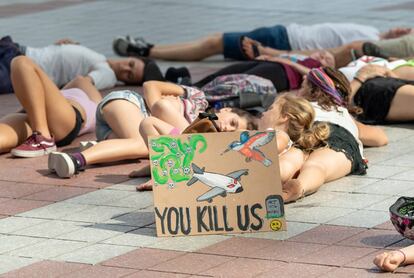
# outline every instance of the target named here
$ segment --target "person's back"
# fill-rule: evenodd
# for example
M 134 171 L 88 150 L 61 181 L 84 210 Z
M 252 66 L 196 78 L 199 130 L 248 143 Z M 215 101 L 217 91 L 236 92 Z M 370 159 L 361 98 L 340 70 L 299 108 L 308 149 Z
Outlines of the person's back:
M 337 47 L 355 41 L 364 40 L 362 41 L 376 40 L 380 40 L 380 32 L 376 28 L 369 26 L 350 23 L 325 23 L 310 25 L 303 25 L 294 23 L 286 26 L 290 45 L 293 51 L 294 50 L 324 49 Z
M 90 76 L 98 89 L 103 89 L 112 87 L 116 84 L 117 80 L 114 72 L 109 65 L 105 56 L 83 46 L 74 44 L 66 44 L 62 45 L 52 45 L 40 48 L 27 47 L 25 54 L 43 69 L 60 88 L 79 75 L 84 76 Z

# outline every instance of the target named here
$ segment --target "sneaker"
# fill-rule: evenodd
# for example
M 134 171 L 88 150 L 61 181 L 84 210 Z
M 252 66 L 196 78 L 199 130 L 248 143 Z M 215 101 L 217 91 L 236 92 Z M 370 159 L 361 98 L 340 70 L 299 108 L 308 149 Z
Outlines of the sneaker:
M 120 56 L 134 56 L 147 57 L 149 54 L 150 49 L 155 45 L 148 43 L 142 38 L 132 38 L 132 37 L 128 35 L 124 37 L 118 37 L 113 40 L 113 49 L 116 54 Z
M 59 177 L 64 178 L 69 178 L 80 172 L 78 171 L 83 171 L 82 167 L 81 167 L 79 162 L 71 155 L 66 153 L 56 152 L 51 152 L 48 158 L 48 167 L 51 172 L 55 172 Z
M 11 154 L 17 157 L 36 157 L 45 155 L 57 150 L 55 142 L 53 138 L 46 138 L 38 132 L 34 132 L 31 136 L 26 139 L 26 141 L 17 147 L 11 150 Z

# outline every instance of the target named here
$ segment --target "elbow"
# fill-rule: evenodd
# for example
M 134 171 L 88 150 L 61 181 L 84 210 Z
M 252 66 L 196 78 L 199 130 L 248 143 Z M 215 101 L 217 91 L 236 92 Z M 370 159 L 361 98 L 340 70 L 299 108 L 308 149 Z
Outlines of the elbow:
M 382 136 L 377 137 L 375 140 L 373 140 L 371 144 L 368 145 L 371 147 L 379 147 L 387 145 L 389 142 L 388 138 L 385 134 Z
M 384 136 L 379 142 L 379 146 L 383 146 L 388 145 L 389 141 L 387 136 Z

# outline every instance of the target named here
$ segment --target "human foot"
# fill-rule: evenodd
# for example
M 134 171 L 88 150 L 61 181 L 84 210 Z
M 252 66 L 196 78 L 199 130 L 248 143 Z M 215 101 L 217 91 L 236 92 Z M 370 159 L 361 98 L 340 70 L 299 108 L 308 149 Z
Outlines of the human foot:
M 69 178 L 78 173 L 84 170 L 85 164 L 84 158 L 79 157 L 80 153 L 76 154 L 70 154 L 59 152 L 51 152 L 48 158 L 48 167 L 51 172 L 55 172 L 59 177 L 64 178 Z
M 39 132 L 34 131 L 32 135 L 27 138 L 22 144 L 11 150 L 11 155 L 18 157 L 24 157 L 28 158 L 42 156 L 50 153 L 56 150 L 56 146 L 54 138 L 46 138 Z
M 242 51 L 246 57 L 246 58 L 250 59 L 254 59 L 262 54 L 263 54 L 263 47 L 260 43 L 260 42 L 254 40 L 247 37 L 243 37 L 241 40 Z
M 151 191 L 153 187 L 153 181 L 152 179 L 144 183 L 137 185 L 136 188 L 137 191 Z
M 129 175 L 130 179 L 131 178 L 146 177 L 151 175 L 150 169 L 150 165 L 147 165 L 138 170 L 132 171 Z
M 396 250 L 389 252 L 385 252 L 376 256 L 373 261 L 375 265 L 382 270 L 391 272 L 394 271 L 401 265 L 405 262 L 406 257 L 404 252 L 400 250 Z
M 305 193 L 303 188 L 301 184 L 298 179 L 291 179 L 284 183 L 282 187 L 282 197 L 285 203 L 287 203 L 295 201 L 300 198 L 304 197 Z

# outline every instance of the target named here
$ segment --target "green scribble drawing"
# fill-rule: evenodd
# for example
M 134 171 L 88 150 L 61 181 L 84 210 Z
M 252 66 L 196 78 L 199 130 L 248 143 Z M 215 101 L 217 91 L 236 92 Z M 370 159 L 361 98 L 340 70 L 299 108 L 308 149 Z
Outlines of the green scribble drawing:
M 170 187 L 174 187 L 174 183 L 185 181 L 189 180 L 191 178 L 190 171 L 191 173 L 190 166 L 197 152 L 202 154 L 207 148 L 207 142 L 204 136 L 197 134 L 193 134 L 188 136 L 187 142 L 183 142 L 182 139 L 176 138 L 162 137 L 151 140 L 150 147 L 157 154 L 151 155 L 152 167 L 152 175 L 157 185 L 163 185 L 168 183 Z

